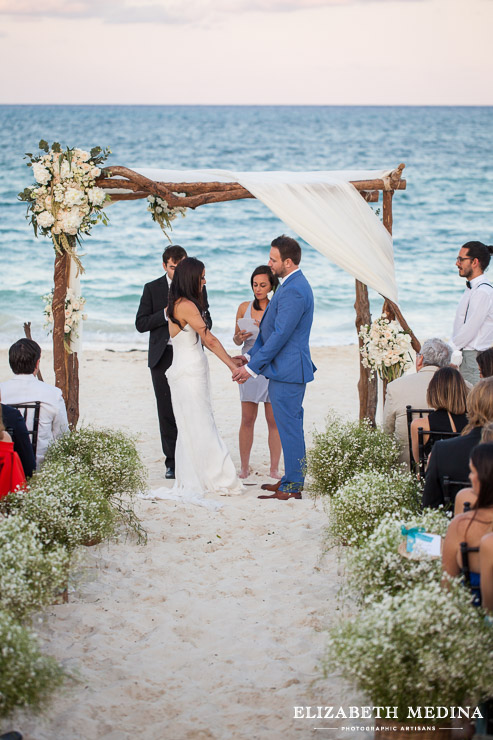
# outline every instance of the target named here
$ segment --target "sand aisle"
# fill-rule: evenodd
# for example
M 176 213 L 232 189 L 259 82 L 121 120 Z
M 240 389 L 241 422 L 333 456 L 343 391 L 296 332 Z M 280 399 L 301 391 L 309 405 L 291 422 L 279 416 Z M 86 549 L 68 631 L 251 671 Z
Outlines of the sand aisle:
M 332 725 L 328 721 L 294 720 L 294 706 L 348 704 L 342 687 L 317 680 L 325 639 L 322 629 L 336 617 L 338 580 L 336 554 L 321 557 L 326 514 L 308 498 L 301 501 L 259 501 L 256 497 L 268 470 L 265 420 L 258 419 L 252 461 L 258 474 L 249 477 L 245 496 L 220 499 L 226 506 L 218 513 L 169 501 L 139 501 L 137 509 L 150 536 L 147 547 L 139 547 L 133 541 L 107 544 L 84 552 L 81 579 L 70 596 L 70 604 L 49 607 L 37 628 L 50 652 L 79 674 L 81 681 L 56 698 L 45 716 L 19 715 L 16 724 L 28 740 L 82 740 L 88 738 L 162 740 L 202 740 L 304 738 L 321 736 L 313 727 Z M 81 421 L 132 431 L 149 472 L 151 488 L 163 485 L 163 467 L 153 395 L 144 352 L 119 353 L 90 351 L 81 356 Z M 305 407 L 305 424 L 308 444 L 313 427 L 322 428 L 330 406 L 351 417 L 358 415 L 356 347 L 315 349 L 316 381 L 308 386 Z M 210 358 L 216 421 L 237 465 L 237 437 L 240 409 L 237 392 L 224 365 Z M 0 378 L 9 377 L 6 353 L 1 353 Z M 42 367 L 45 379 L 52 382 L 47 352 Z M 330 738 L 347 737 L 347 732 L 330 731 Z

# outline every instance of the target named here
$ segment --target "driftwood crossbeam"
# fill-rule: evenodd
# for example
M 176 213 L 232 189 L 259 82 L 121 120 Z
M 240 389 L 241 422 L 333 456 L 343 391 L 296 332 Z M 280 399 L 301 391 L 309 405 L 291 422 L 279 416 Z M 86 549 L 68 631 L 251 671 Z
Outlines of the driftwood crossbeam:
M 106 190 L 112 201 L 138 200 L 153 195 L 164 199 L 170 208 L 182 207 L 193 209 L 206 204 L 252 198 L 256 197 L 238 183 L 204 182 L 162 182 L 154 181 L 124 166 L 112 166 L 103 169 L 96 182 L 97 186 Z M 64 301 L 69 280 L 70 256 L 65 252 L 56 256 L 55 265 L 55 283 L 53 305 L 55 324 L 53 337 L 56 383 L 62 390 L 65 399 L 70 425 L 75 428 L 79 414 L 78 383 L 78 362 L 76 353 L 68 354 L 63 341 L 63 327 L 57 330 L 57 314 Z M 385 178 L 351 182 L 367 202 L 379 202 L 379 192 L 383 191 L 383 204 L 382 209 L 383 223 L 387 230 L 392 234 L 392 199 L 395 191 L 406 189 L 406 181 L 401 178 L 405 165 L 401 164 Z M 377 379 L 370 379 L 369 372 L 360 362 L 360 377 L 358 385 L 360 401 L 360 418 L 367 417 L 374 423 L 377 403 Z M 367 286 L 356 279 L 356 327 L 358 334 L 362 325 L 372 322 Z M 389 319 L 397 319 L 403 328 L 411 334 L 413 348 L 419 352 L 420 345 L 404 318 L 398 306 L 386 298 L 383 311 Z

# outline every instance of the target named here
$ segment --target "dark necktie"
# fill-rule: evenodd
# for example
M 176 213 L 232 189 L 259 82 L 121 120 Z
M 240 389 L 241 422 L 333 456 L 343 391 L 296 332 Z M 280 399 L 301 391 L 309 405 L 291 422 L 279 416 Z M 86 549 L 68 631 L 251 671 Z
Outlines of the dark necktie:
M 466 287 L 469 289 L 473 288 L 472 287 L 470 281 L 466 281 Z

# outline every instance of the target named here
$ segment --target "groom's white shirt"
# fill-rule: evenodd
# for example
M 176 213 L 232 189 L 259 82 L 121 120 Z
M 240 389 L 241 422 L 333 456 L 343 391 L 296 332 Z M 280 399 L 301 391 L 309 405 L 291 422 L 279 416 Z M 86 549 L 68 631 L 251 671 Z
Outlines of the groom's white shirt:
M 58 388 L 40 380 L 32 374 L 21 374 L 13 376 L 10 380 L 0 383 L 0 392 L 2 403 L 11 404 L 41 401 L 36 458 L 37 468 L 43 462 L 48 446 L 59 436 L 68 430 L 67 414 L 61 390 Z M 33 411 L 28 411 L 27 424 L 28 429 L 32 429 Z

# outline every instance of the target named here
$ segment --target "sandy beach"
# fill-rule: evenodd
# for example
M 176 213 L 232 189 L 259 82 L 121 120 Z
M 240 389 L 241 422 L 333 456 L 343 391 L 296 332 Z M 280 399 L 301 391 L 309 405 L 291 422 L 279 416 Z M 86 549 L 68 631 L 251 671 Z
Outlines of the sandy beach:
M 242 497 L 221 498 L 224 507 L 218 512 L 170 501 L 137 501 L 137 511 L 149 535 L 148 546 L 139 546 L 132 540 L 108 543 L 82 552 L 68 603 L 47 608 L 35 626 L 47 650 L 80 678 L 60 693 L 41 717 L 25 712 L 16 715 L 15 724 L 27 740 L 84 740 L 88 738 L 162 740 L 292 739 L 325 736 L 335 738 L 351 736 L 347 730 L 317 731 L 345 723 L 340 721 L 294 719 L 294 707 L 360 704 L 337 680 L 321 681 L 319 663 L 324 651 L 325 629 L 337 618 L 340 575 L 336 552 L 322 553 L 326 513 L 308 497 L 300 501 L 258 501 L 259 485 L 267 480 L 268 453 L 265 421 L 259 413 L 251 462 L 254 469 Z M 149 471 L 149 489 L 165 485 L 155 405 L 145 351 L 115 352 L 85 351 L 80 358 L 81 422 L 122 429 L 132 434 Z M 305 427 L 308 446 L 314 429 L 322 429 L 329 408 L 356 419 L 358 411 L 357 381 L 358 377 L 357 347 L 314 348 L 313 359 L 318 368 L 315 381 L 308 385 L 305 402 Z M 238 467 L 237 435 L 240 416 L 238 390 L 225 367 L 209 353 L 216 423 Z M 43 379 L 53 383 L 50 352 L 42 356 Z M 6 351 L 0 352 L 0 378 L 10 377 Z M 0 726 L 2 732 L 13 726 L 8 722 Z

